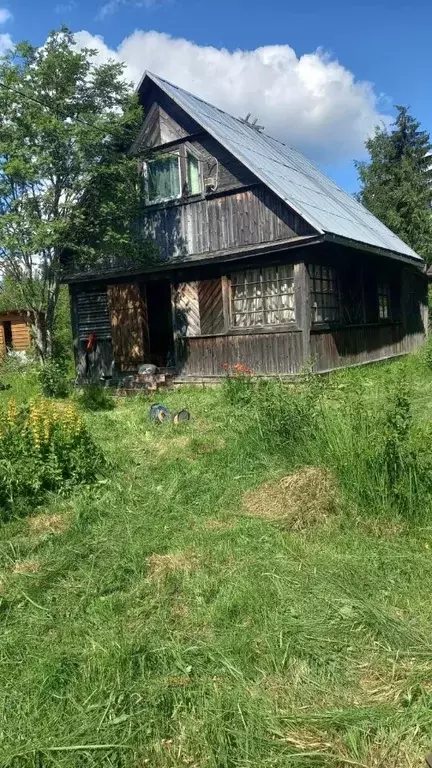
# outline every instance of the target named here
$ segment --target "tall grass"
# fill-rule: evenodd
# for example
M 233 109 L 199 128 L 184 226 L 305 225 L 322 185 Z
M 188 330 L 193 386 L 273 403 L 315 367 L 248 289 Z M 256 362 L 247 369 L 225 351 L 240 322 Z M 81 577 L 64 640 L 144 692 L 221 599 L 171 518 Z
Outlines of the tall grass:
M 432 457 L 430 448 L 432 433 L 429 423 L 420 423 L 413 415 L 413 397 L 403 368 L 386 368 L 378 391 L 371 392 L 367 372 L 363 378 L 351 378 L 350 374 L 321 377 L 306 375 L 298 386 L 288 385 L 281 381 L 257 382 L 251 396 L 251 379 L 244 383 L 251 419 L 251 439 L 264 440 L 268 449 L 285 455 L 293 467 L 311 464 L 333 470 L 353 511 L 368 515 L 398 515 L 410 522 L 426 519 L 432 512 Z

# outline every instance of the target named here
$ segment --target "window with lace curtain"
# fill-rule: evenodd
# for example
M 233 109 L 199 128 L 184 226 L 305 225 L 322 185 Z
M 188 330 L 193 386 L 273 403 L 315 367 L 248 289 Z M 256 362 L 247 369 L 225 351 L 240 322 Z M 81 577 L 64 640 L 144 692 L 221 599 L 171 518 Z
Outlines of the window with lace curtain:
M 231 274 L 231 309 L 232 327 L 237 328 L 253 328 L 265 326 L 273 326 L 289 324 L 295 322 L 294 283 L 294 270 L 293 265 L 284 265 L 280 266 L 259 268 Z

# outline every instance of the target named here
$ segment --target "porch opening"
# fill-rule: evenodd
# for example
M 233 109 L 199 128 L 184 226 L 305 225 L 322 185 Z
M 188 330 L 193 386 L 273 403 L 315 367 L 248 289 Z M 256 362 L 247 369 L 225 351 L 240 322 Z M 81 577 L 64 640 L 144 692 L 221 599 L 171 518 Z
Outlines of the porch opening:
M 171 283 L 167 280 L 147 283 L 146 289 L 148 319 L 150 354 L 150 361 L 160 368 L 169 367 L 174 367 L 175 363 L 172 313 L 171 290 Z

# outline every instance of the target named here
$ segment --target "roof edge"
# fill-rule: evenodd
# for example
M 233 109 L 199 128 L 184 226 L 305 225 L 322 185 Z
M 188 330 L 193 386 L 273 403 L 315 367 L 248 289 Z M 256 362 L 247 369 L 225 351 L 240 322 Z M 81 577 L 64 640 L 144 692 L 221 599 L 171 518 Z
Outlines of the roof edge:
M 331 233 L 325 233 L 324 237 L 324 241 L 344 245 L 360 250 L 369 252 L 409 264 L 417 267 L 420 271 L 424 270 L 425 263 L 424 258 L 418 255 L 411 257 L 398 252 L 372 245 Z

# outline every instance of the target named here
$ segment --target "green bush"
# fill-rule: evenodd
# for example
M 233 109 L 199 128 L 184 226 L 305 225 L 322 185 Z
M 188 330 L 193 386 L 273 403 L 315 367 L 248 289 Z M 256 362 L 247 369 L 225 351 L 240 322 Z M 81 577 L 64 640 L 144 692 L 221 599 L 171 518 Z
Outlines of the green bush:
M 70 386 L 67 374 L 67 360 L 61 359 L 48 359 L 39 369 L 38 375 L 41 392 L 44 397 L 48 397 L 63 398 L 67 397 L 70 391 Z
M 82 392 L 78 395 L 77 400 L 78 403 L 83 410 L 94 411 L 112 410 L 115 406 L 114 398 L 105 388 L 95 385 L 88 385 L 83 388 Z
M 70 403 L 64 405 L 44 399 L 18 408 L 12 398 L 7 408 L 0 413 L 0 517 L 4 520 L 13 514 L 21 514 L 29 505 L 34 506 L 47 491 L 64 493 L 76 484 L 92 482 L 102 471 L 105 463 L 102 453 L 93 441 L 75 406 Z

